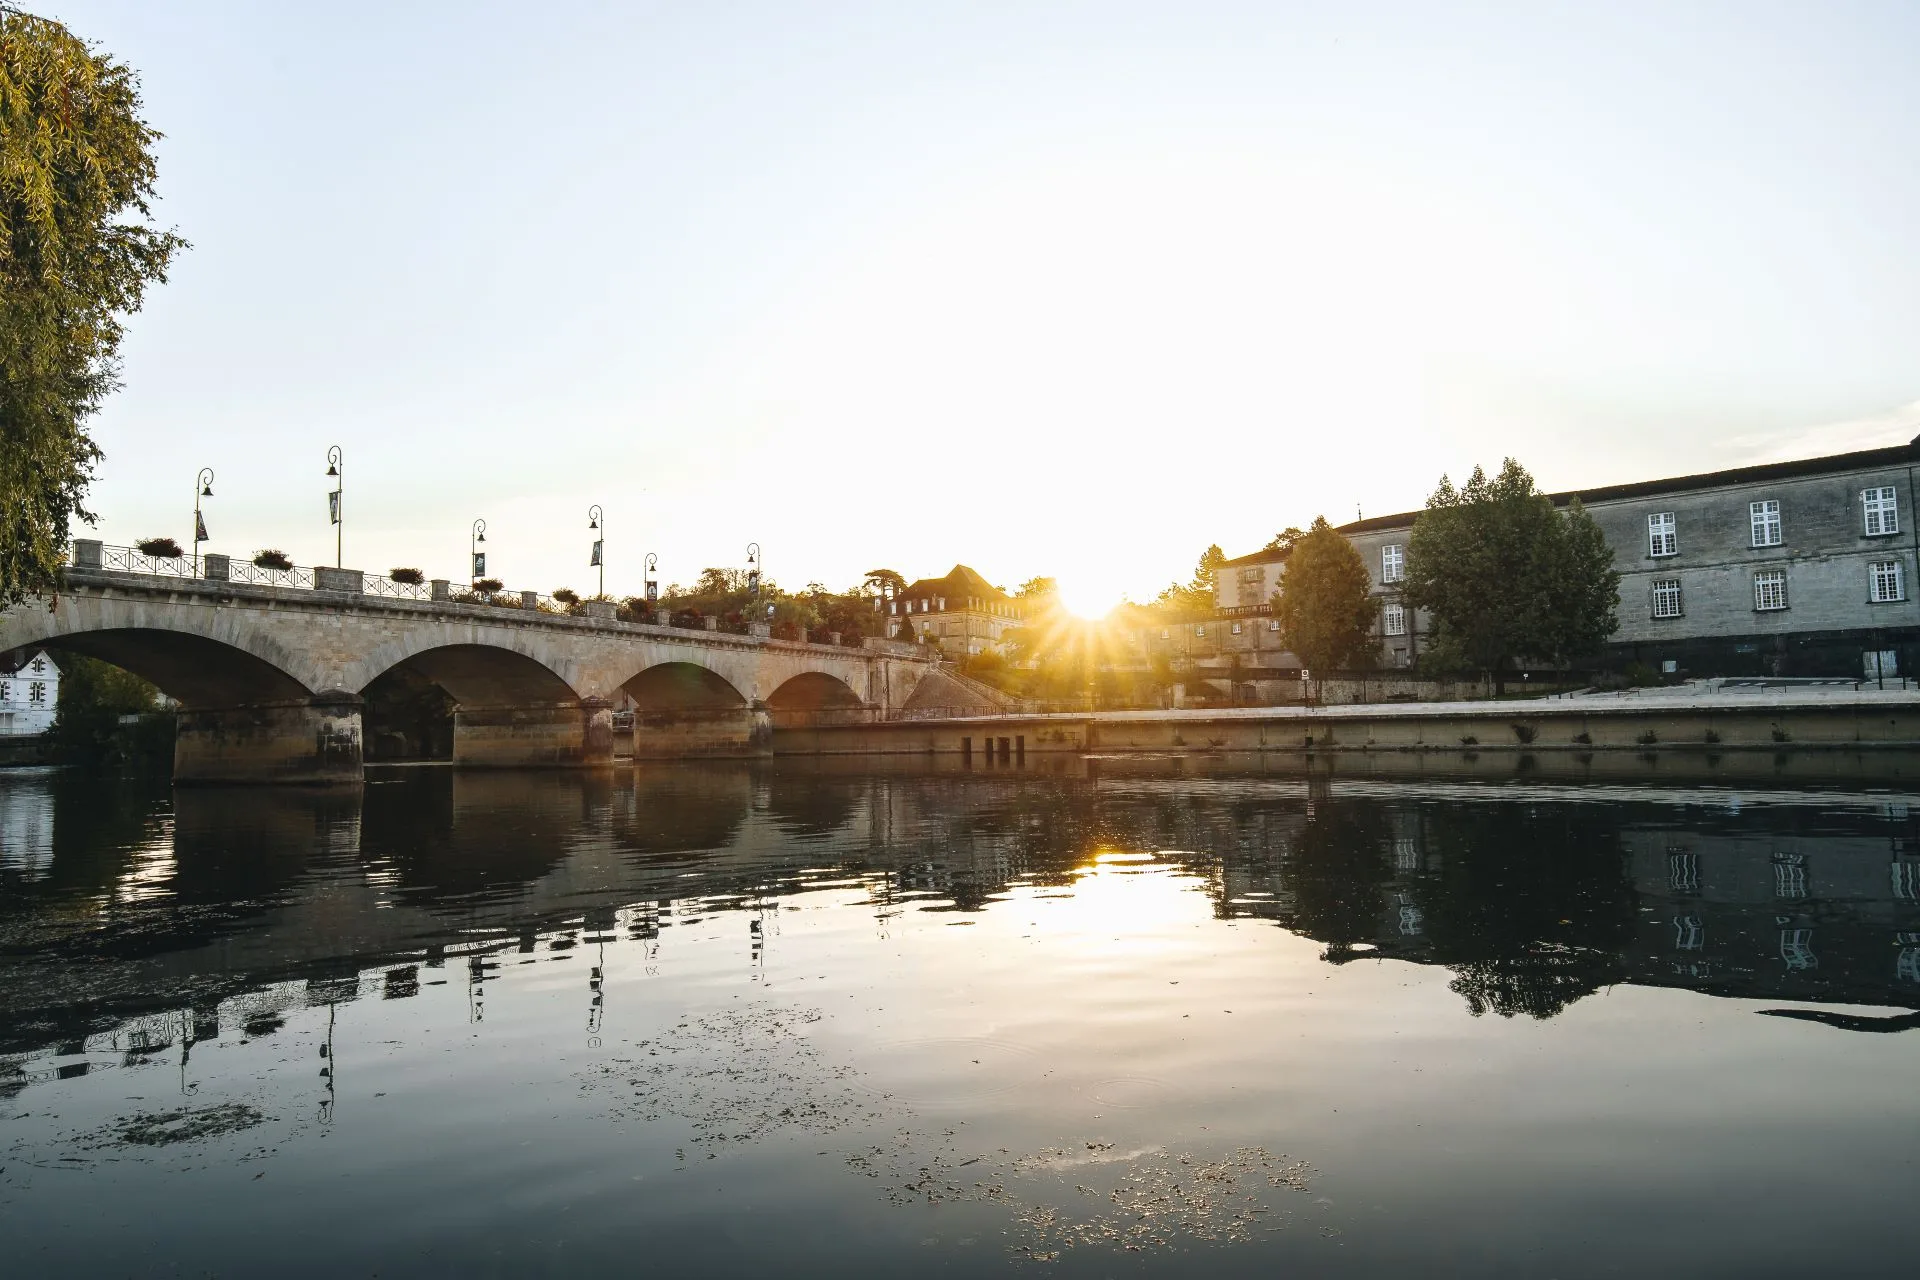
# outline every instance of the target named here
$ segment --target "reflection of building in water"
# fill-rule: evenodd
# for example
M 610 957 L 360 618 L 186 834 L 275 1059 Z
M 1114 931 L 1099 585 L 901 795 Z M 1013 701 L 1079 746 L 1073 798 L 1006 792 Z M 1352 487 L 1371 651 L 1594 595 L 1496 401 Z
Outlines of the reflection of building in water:
M 1800 794 L 1772 803 L 1652 803 L 1631 792 L 1530 788 L 1520 797 L 1421 783 L 1188 776 L 1182 764 L 1156 776 L 1123 776 L 1118 765 L 1092 780 L 1019 773 L 841 777 L 797 767 L 624 778 L 427 779 L 372 788 L 367 802 L 263 791 L 243 798 L 243 813 L 182 792 L 170 842 L 136 821 L 74 862 L 38 863 L 16 902 L 72 882 L 86 907 L 63 950 L 8 961 L 0 996 L 0 1090 L 36 1071 L 81 1072 L 152 1055 L 154 1046 L 277 1034 L 291 1011 L 326 1004 L 348 1019 L 355 1000 L 408 999 L 447 977 L 478 1022 L 503 957 L 638 943 L 649 968 L 676 928 L 721 913 L 757 973 L 769 968 L 783 900 L 813 889 L 866 898 L 883 923 L 901 912 L 987 910 L 1014 891 L 1068 891 L 1096 854 L 1145 851 L 1197 879 L 1221 919 L 1266 919 L 1324 944 L 1330 962 L 1373 954 L 1448 967 L 1469 1009 L 1546 1016 L 1610 982 L 1631 981 L 1749 997 L 1887 1005 L 1920 1002 L 1920 846 L 1905 808 Z M 22 876 L 21 849 L 57 850 L 47 789 L 0 787 L 1 872 Z M 81 998 L 65 974 L 103 924 L 146 949 L 116 957 Z M 587 966 L 585 1020 L 590 1035 L 604 1016 L 608 968 Z
M 24 880 L 42 879 L 49 873 L 53 860 L 54 803 L 51 789 L 43 786 L 15 785 L 0 778 L 0 877 L 17 877 Z

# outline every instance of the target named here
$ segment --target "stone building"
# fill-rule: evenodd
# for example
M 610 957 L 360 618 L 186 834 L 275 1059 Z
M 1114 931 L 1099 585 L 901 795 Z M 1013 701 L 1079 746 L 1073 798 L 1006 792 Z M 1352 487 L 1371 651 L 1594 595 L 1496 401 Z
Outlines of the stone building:
M 11 665 L 0 657 L 0 737 L 41 735 L 53 726 L 60 678 L 59 668 L 45 651 L 36 651 Z
M 938 645 L 947 657 L 956 659 L 991 651 L 1000 651 L 1005 634 L 1022 623 L 1021 604 L 968 566 L 956 564 L 948 574 L 939 578 L 923 578 L 911 584 L 886 606 L 890 619 L 889 635 L 897 629 L 900 617 L 907 619 L 921 641 Z
M 1907 445 L 1550 495 L 1562 507 L 1577 496 L 1604 532 L 1621 573 L 1619 623 L 1608 658 L 1613 665 L 1640 663 L 1671 674 L 1887 677 L 1915 670 L 1920 658 L 1920 611 L 1914 599 L 1917 533 L 1913 469 L 1920 460 L 1920 437 Z M 1409 535 L 1417 511 L 1350 522 L 1339 529 L 1364 557 L 1380 600 L 1383 661 L 1392 667 L 1416 660 L 1427 624 L 1399 601 Z

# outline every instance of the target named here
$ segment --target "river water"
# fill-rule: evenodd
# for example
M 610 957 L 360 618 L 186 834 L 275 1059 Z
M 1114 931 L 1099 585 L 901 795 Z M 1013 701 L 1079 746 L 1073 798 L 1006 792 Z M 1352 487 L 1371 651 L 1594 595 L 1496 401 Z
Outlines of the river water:
M 1678 777 L 1578 784 L 1513 774 L 1455 778 L 1327 773 L 1324 762 L 1168 758 L 983 767 L 861 760 L 647 766 L 603 776 L 377 771 L 361 793 L 188 789 L 53 773 L 0 773 L 0 1230 L 6 1275 L 882 1275 L 1732 1276 L 1887 1275 L 1913 1264 L 1920 1102 L 1920 787 Z

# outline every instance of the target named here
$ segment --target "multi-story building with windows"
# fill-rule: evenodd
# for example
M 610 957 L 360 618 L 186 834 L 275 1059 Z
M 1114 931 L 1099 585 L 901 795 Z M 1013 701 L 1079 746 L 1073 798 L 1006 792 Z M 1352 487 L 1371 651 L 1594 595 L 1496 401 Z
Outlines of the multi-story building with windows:
M 999 649 L 1006 632 L 1022 624 L 1021 603 L 965 565 L 957 565 L 942 578 L 924 578 L 913 583 L 885 606 L 891 619 L 906 618 L 922 642 L 937 644 L 949 658 L 959 658 Z
M 1920 669 L 1920 610 L 1912 586 L 1920 542 L 1913 473 L 1920 460 L 1919 438 L 1908 445 L 1551 495 L 1560 506 L 1577 497 L 1604 531 L 1623 579 L 1612 659 L 1677 673 L 1878 676 Z M 1415 511 L 1353 522 L 1339 528 L 1366 560 L 1380 599 L 1383 656 L 1388 665 L 1409 665 L 1417 658 L 1426 623 L 1397 598 Z
M 60 678 L 59 668 L 43 650 L 20 659 L 14 665 L 0 658 L 0 737 L 34 735 L 46 732 L 53 724 Z

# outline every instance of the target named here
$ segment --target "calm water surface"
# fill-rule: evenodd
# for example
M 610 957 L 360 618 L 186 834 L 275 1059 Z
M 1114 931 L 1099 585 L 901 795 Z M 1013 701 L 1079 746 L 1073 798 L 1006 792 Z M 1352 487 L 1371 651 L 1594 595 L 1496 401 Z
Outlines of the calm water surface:
M 1280 761 L 1059 761 L 988 772 L 873 761 L 655 767 L 598 777 L 393 770 L 358 792 L 182 791 L 57 774 L 0 773 L 0 1228 L 5 1274 L 555 1275 L 597 1271 L 800 1276 L 852 1274 L 1686 1276 L 1886 1275 L 1913 1266 L 1920 1123 L 1920 834 L 1904 785 L 1618 784 L 1332 777 Z

